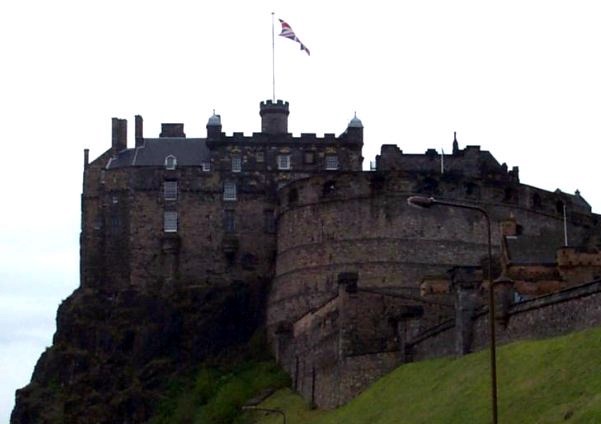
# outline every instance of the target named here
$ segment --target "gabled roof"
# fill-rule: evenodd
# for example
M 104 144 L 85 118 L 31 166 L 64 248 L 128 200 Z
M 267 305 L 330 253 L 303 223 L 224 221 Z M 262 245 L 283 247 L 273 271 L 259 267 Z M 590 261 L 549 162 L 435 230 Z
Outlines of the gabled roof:
M 144 143 L 141 146 L 119 152 L 115 158 L 112 158 L 106 168 L 110 169 L 133 166 L 164 166 L 165 158 L 170 155 L 176 156 L 177 166 L 199 166 L 210 159 L 209 150 L 206 145 L 206 139 L 194 138 L 170 138 L 164 137 L 153 139 L 144 139 Z

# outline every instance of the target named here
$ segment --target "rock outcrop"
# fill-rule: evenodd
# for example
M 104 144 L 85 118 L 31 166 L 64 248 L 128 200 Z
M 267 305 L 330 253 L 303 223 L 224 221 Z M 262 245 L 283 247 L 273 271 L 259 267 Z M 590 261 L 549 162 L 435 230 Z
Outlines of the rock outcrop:
M 60 305 L 57 316 L 57 329 L 52 346 L 43 353 L 36 366 L 30 384 L 17 392 L 11 423 L 129 423 L 146 422 L 152 414 L 170 378 L 187 371 L 203 360 L 221 354 L 246 342 L 257 328 L 262 318 L 264 287 L 237 282 L 219 287 L 197 286 L 174 290 L 170 293 L 161 295 L 146 293 L 133 289 L 110 293 L 92 289 L 78 289 Z

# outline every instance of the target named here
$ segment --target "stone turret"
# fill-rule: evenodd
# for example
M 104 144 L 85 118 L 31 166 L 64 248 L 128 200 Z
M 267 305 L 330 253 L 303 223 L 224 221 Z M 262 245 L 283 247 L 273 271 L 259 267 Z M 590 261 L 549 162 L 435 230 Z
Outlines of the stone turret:
M 285 134 L 288 132 L 287 123 L 289 112 L 289 103 L 278 99 L 275 103 L 271 100 L 268 100 L 260 103 L 260 115 L 262 119 L 261 128 L 261 132 L 269 134 Z
M 361 143 L 363 142 L 363 125 L 361 121 L 355 113 L 354 117 L 352 118 L 347 127 L 347 128 L 341 136 L 341 138 L 347 141 Z
M 217 114 L 213 110 L 213 115 L 209 119 L 206 126 L 207 132 L 207 138 L 211 140 L 213 139 L 217 139 L 220 137 L 222 129 L 221 116 Z

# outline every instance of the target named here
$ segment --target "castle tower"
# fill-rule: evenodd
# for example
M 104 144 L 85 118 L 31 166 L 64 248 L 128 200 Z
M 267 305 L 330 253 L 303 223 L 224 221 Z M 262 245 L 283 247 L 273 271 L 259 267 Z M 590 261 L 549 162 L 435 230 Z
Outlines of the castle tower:
M 289 103 L 278 99 L 275 104 L 271 99 L 260 103 L 260 115 L 262 119 L 261 128 L 261 133 L 274 134 L 285 134 L 288 132 L 287 127 L 287 121 L 289 113 Z

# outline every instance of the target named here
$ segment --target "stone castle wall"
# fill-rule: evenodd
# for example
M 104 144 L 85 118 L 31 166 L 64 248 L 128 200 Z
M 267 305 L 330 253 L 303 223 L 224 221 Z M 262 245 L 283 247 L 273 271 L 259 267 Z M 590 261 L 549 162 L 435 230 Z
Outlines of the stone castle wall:
M 573 287 L 551 294 L 518 303 L 510 306 L 503 319 L 496 322 L 496 336 L 497 344 L 504 344 L 520 340 L 537 339 L 557 336 L 601 325 L 601 281 L 597 281 Z M 456 351 L 456 320 L 451 320 L 440 327 L 439 332 L 434 329 L 419 334 L 410 342 L 413 360 L 419 360 L 461 354 Z M 471 319 L 472 331 L 472 341 L 469 351 L 476 351 L 489 348 L 490 344 L 488 307 L 484 307 Z
M 452 297 L 430 304 L 419 298 L 419 282 L 424 275 L 443 274 L 455 265 L 479 265 L 486 251 L 487 233 L 484 217 L 476 212 L 441 207 L 418 211 L 407 204 L 407 197 L 423 189 L 423 177 L 401 172 L 389 172 L 384 179 L 376 172 L 314 176 L 288 184 L 279 191 L 280 200 L 276 270 L 268 302 L 267 323 L 271 331 L 284 323 L 292 323 L 294 330 L 285 342 L 277 335 L 276 346 L 288 346 L 279 351 L 278 360 L 293 377 L 297 390 L 320 407 L 335 407 L 349 400 L 374 380 L 403 362 L 453 354 L 458 350 L 457 331 L 454 325 L 455 311 Z M 501 237 L 499 223 L 512 215 L 521 226 L 524 235 L 537 235 L 542 232 L 562 234 L 564 212 L 518 201 L 536 196 L 548 199 L 550 206 L 564 197 L 558 192 L 554 197 L 547 192 L 517 183 L 463 179 L 458 182 L 453 176 L 428 176 L 436 182 L 435 196 L 475 204 L 487 209 L 491 217 L 494 254 L 498 254 Z M 575 239 L 583 236 L 596 226 L 596 218 L 585 205 L 574 205 L 568 226 Z M 382 290 L 395 294 L 399 306 L 419 306 L 424 309 L 423 317 L 397 319 L 391 309 L 382 307 Z M 351 271 L 358 274 L 360 290 L 354 303 L 341 296 L 336 276 Z M 463 188 L 471 181 L 478 184 L 478 197 Z M 369 290 L 381 291 L 379 295 L 368 294 Z M 507 191 L 512 191 L 513 197 L 506 199 Z
M 323 175 L 293 182 L 280 190 L 280 211 L 278 221 L 278 239 L 276 269 L 268 311 L 268 325 L 273 326 L 281 319 L 295 320 L 336 292 L 335 278 L 339 272 L 357 271 L 364 286 L 402 288 L 417 293 L 419 280 L 425 275 L 443 273 L 454 265 L 477 265 L 486 251 L 487 235 L 484 217 L 476 212 L 440 207 L 421 212 L 407 205 L 407 197 L 420 189 L 421 181 L 414 176 L 404 173 L 389 173 L 383 181 L 380 173 L 348 173 L 333 175 Z M 439 198 L 447 198 L 479 205 L 486 208 L 491 216 L 494 250 L 498 251 L 500 241 L 499 222 L 513 215 L 522 226 L 524 234 L 536 235 L 543 231 L 560 234 L 563 230 L 562 214 L 504 201 L 505 189 L 494 183 L 478 182 L 480 186 L 478 199 L 466 193 L 454 178 L 448 181 L 444 175 L 438 176 L 436 194 Z M 574 207 L 568 229 L 575 238 L 582 237 L 594 224 L 594 217 L 583 207 Z M 541 197 L 548 196 L 548 192 L 517 184 L 510 186 L 521 199 L 539 193 Z

